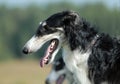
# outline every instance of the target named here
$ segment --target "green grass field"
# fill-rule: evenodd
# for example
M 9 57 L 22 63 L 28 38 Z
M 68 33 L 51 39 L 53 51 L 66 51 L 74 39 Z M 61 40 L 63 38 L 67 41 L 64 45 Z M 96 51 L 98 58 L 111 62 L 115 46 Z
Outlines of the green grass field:
M 18 61 L 12 61 L 4 62 L 0 63 L 0 84 L 44 84 L 44 81 L 46 77 L 50 70 L 50 66 L 49 66 L 42 68 L 39 66 L 39 61 L 24 60 L 22 61 L 16 60 Z

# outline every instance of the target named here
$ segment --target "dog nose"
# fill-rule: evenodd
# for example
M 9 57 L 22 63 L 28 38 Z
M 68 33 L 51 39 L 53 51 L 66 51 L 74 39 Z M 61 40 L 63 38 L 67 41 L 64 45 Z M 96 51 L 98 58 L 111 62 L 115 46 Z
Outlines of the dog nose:
M 28 54 L 28 49 L 25 47 L 24 47 L 22 52 L 25 54 Z
M 45 82 L 45 84 L 50 84 L 49 80 L 47 79 Z

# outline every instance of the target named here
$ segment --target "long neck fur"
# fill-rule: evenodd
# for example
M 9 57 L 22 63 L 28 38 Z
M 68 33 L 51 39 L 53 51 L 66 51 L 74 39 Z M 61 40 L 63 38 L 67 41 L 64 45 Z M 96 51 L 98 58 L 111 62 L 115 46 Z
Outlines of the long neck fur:
M 68 26 L 69 25 L 66 25 L 65 30 L 65 34 L 68 39 L 69 45 L 71 49 L 71 50 L 75 50 L 76 48 L 80 47 L 82 51 L 86 50 L 88 45 L 89 45 L 94 38 L 97 33 L 97 32 L 94 28 L 94 27 L 89 24 L 89 23 L 82 19 L 83 20 L 78 22 L 80 23 L 76 24 L 72 23 Z

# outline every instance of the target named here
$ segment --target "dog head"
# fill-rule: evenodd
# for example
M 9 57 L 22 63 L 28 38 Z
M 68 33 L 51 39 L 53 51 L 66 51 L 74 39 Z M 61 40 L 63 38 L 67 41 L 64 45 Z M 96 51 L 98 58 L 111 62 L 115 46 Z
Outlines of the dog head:
M 45 57 L 44 55 L 40 62 L 41 67 L 45 66 L 44 65 L 44 64 L 48 64 L 52 62 L 53 61 L 55 56 L 66 40 L 67 39 L 63 39 L 65 38 L 69 35 L 73 35 L 69 33 L 74 30 L 72 28 L 71 26 L 75 25 L 76 26 L 80 23 L 79 16 L 76 12 L 72 11 L 62 11 L 64 12 L 60 12 L 55 14 L 51 16 L 47 19 L 44 21 L 40 22 L 40 23 L 35 35 L 26 43 L 23 49 L 23 51 L 25 54 L 32 53 L 40 49 L 43 45 L 44 44 L 49 41 L 50 43 L 50 44 L 47 50 L 46 49 Z M 73 36 L 72 38 L 74 38 Z
M 66 75 L 65 75 L 67 72 L 65 66 L 65 64 L 62 58 L 62 57 L 54 62 L 53 63 L 51 71 L 46 79 L 45 84 L 54 84 L 52 83 L 58 84 L 62 84 L 64 80 Z

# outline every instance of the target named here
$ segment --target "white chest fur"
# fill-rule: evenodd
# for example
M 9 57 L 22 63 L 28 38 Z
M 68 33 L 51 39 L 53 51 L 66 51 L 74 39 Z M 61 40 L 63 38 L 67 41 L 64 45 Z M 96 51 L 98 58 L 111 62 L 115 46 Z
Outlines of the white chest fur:
M 67 47 L 63 48 L 63 58 L 67 66 L 70 70 L 70 71 L 74 71 L 73 70 L 76 65 L 78 68 L 83 68 L 84 65 L 84 69 L 86 67 L 87 69 L 87 61 L 90 54 L 90 52 L 83 53 L 79 51 L 81 50 L 77 49 L 73 51 L 71 51 L 69 47 L 65 46 Z
M 79 51 L 81 50 L 77 49 L 73 51 L 72 52 L 68 46 L 65 46 L 63 49 L 63 58 L 67 67 L 75 76 L 78 81 L 78 84 L 92 84 L 89 82 L 88 75 L 88 70 L 87 61 L 90 54 L 90 52 L 83 53 Z

